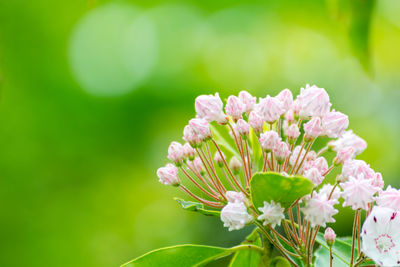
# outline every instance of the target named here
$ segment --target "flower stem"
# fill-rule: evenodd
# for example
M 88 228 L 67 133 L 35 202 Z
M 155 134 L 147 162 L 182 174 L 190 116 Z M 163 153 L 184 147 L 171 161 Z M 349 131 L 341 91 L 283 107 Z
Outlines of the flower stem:
M 356 236 L 357 220 L 357 216 L 358 218 L 357 211 L 354 217 L 353 229 L 352 238 L 352 243 L 351 254 L 350 267 L 354 266 L 353 265 L 354 259 L 355 241 Z

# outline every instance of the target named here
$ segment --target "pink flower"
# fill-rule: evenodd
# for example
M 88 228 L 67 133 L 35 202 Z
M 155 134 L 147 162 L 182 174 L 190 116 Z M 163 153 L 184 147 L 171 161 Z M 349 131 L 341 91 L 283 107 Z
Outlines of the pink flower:
M 227 123 L 227 119 L 222 109 L 223 109 L 223 104 L 220 98 L 218 93 L 217 92 L 214 96 L 212 95 L 202 95 L 197 97 L 195 101 L 195 106 L 196 112 L 199 117 L 204 119 L 208 121 L 209 122 L 216 121 L 219 123 L 223 124 Z
M 242 118 L 242 114 L 244 111 L 244 106 L 237 96 L 229 96 L 225 108 L 226 114 L 231 116 L 232 117 L 234 121 L 236 121 L 241 118 Z
M 209 127 L 209 123 L 204 119 L 198 118 L 194 118 L 189 121 L 189 125 L 190 125 L 197 135 L 201 140 L 206 140 L 210 138 L 211 138 L 211 132 Z
M 333 245 L 335 241 L 336 235 L 333 229 L 329 227 L 327 228 L 326 229 L 324 235 L 325 240 L 328 245 L 328 246 L 332 246 Z
M 189 143 L 192 147 L 197 147 L 202 141 L 198 134 L 196 133 L 190 125 L 188 125 L 184 127 L 183 136 L 183 140 L 184 140 Z
M 204 167 L 203 163 L 200 158 L 196 157 L 193 161 L 190 161 L 186 163 L 190 166 L 189 167 L 200 175 L 204 175 L 205 173 Z
M 342 196 L 345 200 L 342 206 L 351 206 L 353 210 L 361 209 L 368 210 L 368 204 L 375 201 L 374 194 L 378 192 L 379 188 L 372 185 L 371 179 L 364 179 L 364 177 L 361 173 L 357 178 L 352 177 L 346 182 L 340 184 L 343 190 Z
M 243 105 L 244 112 L 245 112 L 248 114 L 252 111 L 256 103 L 256 97 L 254 97 L 249 93 L 246 91 L 241 91 L 239 94 L 239 98 Z
M 329 145 L 334 151 L 338 151 L 346 147 L 351 147 L 355 150 L 355 155 L 359 155 L 360 154 L 366 149 L 367 145 L 367 144 L 363 139 L 356 135 L 350 130 L 344 133 L 342 137 L 335 141 L 330 141 Z
M 196 152 L 195 151 L 189 143 L 185 143 L 183 146 L 183 150 L 184 156 L 190 160 L 192 160 L 195 158 L 195 154 Z
M 164 167 L 162 167 L 157 170 L 157 176 L 159 177 L 159 181 L 163 184 L 166 185 L 170 185 L 177 186 L 180 184 L 180 180 L 178 176 L 178 169 L 172 164 L 168 164 Z
M 335 164 L 340 165 L 349 160 L 354 158 L 355 156 L 354 150 L 352 147 L 348 147 L 343 149 L 342 149 L 337 152 L 337 156 L 335 157 L 334 162 Z
M 286 133 L 285 131 L 287 137 L 291 139 L 296 139 L 300 136 L 300 132 L 298 127 L 297 124 L 292 124 L 286 129 Z
M 368 164 L 361 160 L 357 160 L 353 159 L 345 162 L 342 169 L 342 180 L 346 181 L 349 177 L 353 176 L 354 177 L 358 177 L 358 175 L 362 174 L 365 179 L 370 179 L 374 178 L 375 174 L 375 172 L 370 168 Z
M 281 139 L 278 134 L 274 131 L 268 131 L 266 132 L 261 134 L 259 139 L 261 146 L 265 151 L 269 152 L 274 148 L 277 143 L 281 141 Z
M 248 136 L 250 128 L 250 126 L 247 122 L 242 119 L 239 119 L 237 122 L 236 126 L 238 133 L 242 136 Z
M 328 113 L 331 105 L 329 101 L 329 96 L 325 90 L 314 85 L 312 86 L 306 85 L 306 88 L 301 88 L 301 92 L 297 99 L 299 100 L 300 110 L 299 114 L 301 118 L 306 118 L 314 116 L 318 116 L 321 117 Z
M 305 139 L 309 141 L 314 139 L 322 135 L 323 131 L 322 127 L 321 126 L 321 120 L 319 117 L 315 117 L 310 120 L 310 121 L 303 125 L 305 133 Z
M 265 122 L 264 121 L 262 117 L 256 112 L 255 111 L 251 111 L 249 115 L 249 120 L 248 120 L 250 125 L 254 130 L 257 133 L 259 133 L 263 131 L 263 127 Z
M 268 95 L 267 94 L 267 98 L 260 99 L 260 103 L 256 106 L 256 109 L 265 121 L 271 124 L 273 123 L 280 118 L 280 117 L 285 111 L 282 107 L 282 103 L 277 99 Z
M 325 227 L 326 223 L 335 222 L 335 219 L 333 219 L 333 216 L 338 213 L 338 210 L 334 208 L 334 205 L 338 203 L 338 201 L 334 199 L 328 199 L 323 193 L 322 195 L 318 194 L 314 194 L 311 198 L 305 201 L 305 206 L 301 209 L 304 215 L 306 220 L 310 221 L 312 228 L 318 225 Z
M 177 166 L 180 166 L 182 164 L 184 157 L 184 151 L 183 147 L 180 143 L 176 142 L 171 142 L 171 143 L 168 149 L 168 159 L 169 159 L 174 162 Z
M 326 135 L 331 138 L 336 138 L 342 135 L 347 128 L 349 124 L 348 116 L 340 112 L 334 111 L 330 112 L 329 112 L 322 117 L 322 127 Z
M 277 99 L 282 102 L 282 107 L 285 111 L 286 112 L 292 107 L 293 101 L 293 96 L 290 90 L 288 89 L 283 89 L 276 97 Z
M 291 153 L 287 144 L 287 143 L 280 141 L 278 141 L 275 145 L 273 149 L 274 154 L 278 163 L 281 164 L 284 162 L 284 161 Z
M 322 182 L 324 178 L 321 174 L 317 168 L 311 168 L 304 172 L 304 177 L 308 178 L 315 186 L 317 186 Z
M 371 179 L 373 179 L 372 182 L 373 185 L 380 188 L 381 189 L 383 189 L 384 185 L 384 183 L 381 173 L 377 172 L 376 171 L 374 178 Z
M 233 203 L 236 202 L 244 202 L 245 200 L 245 196 L 242 192 L 228 191 L 226 193 L 226 197 L 228 201 Z
M 303 170 L 306 171 L 312 168 L 316 168 L 321 174 L 324 174 L 328 169 L 328 164 L 325 158 L 323 157 L 319 157 L 313 160 L 310 160 L 304 165 Z
M 387 189 L 385 191 L 381 191 L 379 194 L 379 196 L 377 199 L 377 203 L 379 206 L 386 207 L 393 209 L 397 211 L 400 211 L 400 190 L 398 190 L 393 188 L 389 185 Z
M 289 109 L 285 114 L 284 116 L 286 121 L 290 123 L 294 123 L 295 121 L 295 117 L 294 117 L 295 115 L 293 109 Z

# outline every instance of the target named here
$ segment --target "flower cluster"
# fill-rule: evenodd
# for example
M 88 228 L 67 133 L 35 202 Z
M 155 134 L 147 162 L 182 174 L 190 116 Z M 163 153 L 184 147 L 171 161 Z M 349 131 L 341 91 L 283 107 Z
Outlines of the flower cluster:
M 313 246 L 318 229 L 336 221 L 334 217 L 338 212 L 337 207 L 342 197 L 344 206 L 350 206 L 355 212 L 356 219 L 354 227 L 361 227 L 361 212 L 367 213 L 368 217 L 358 238 L 363 240 L 362 251 L 379 264 L 400 264 L 400 233 L 399 228 L 400 191 L 389 187 L 385 191 L 382 175 L 374 170 L 365 162 L 355 158 L 366 149 L 368 143 L 348 129 L 349 123 L 348 116 L 332 108 L 328 93 L 322 88 L 308 85 L 300 90 L 300 94 L 295 99 L 290 90 L 285 89 L 277 95 L 258 99 L 244 90 L 236 96 L 228 96 L 225 107 L 218 93 L 214 95 L 202 95 L 196 98 L 195 103 L 196 117 L 190 120 L 183 130 L 183 139 L 186 143 L 172 142 L 168 149 L 168 159 L 172 162 L 156 171 L 161 183 L 175 186 L 194 199 L 209 207 L 221 210 L 221 219 L 228 230 L 238 230 L 249 224 L 268 226 L 268 231 L 276 232 L 274 228 L 282 223 L 289 240 L 296 246 L 300 247 L 308 242 Z M 253 175 L 259 172 L 275 172 L 287 177 L 300 176 L 310 180 L 314 186 L 311 193 L 300 198 L 287 208 L 274 201 L 265 201 L 263 207 L 254 207 L 249 189 Z M 334 180 L 333 184 L 327 183 L 326 177 L 335 169 L 340 173 Z M 315 141 L 319 137 L 325 145 L 316 150 Z M 298 224 L 295 228 L 293 214 L 297 211 Z M 334 240 L 334 234 L 329 229 L 326 236 Z M 327 160 L 329 154 L 333 154 L 333 160 Z

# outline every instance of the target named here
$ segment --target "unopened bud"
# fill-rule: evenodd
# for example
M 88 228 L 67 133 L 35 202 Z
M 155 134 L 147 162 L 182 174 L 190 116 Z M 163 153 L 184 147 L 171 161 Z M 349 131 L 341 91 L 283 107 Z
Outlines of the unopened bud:
M 236 127 L 238 128 L 236 128 L 239 134 L 244 138 L 246 138 L 249 134 L 250 127 L 248 123 L 242 119 L 239 119 L 237 122 Z
M 234 174 L 238 174 L 239 173 L 242 166 L 242 164 L 235 156 L 233 157 L 232 157 L 229 163 L 229 166 L 231 170 L 232 170 Z
M 221 155 L 218 150 L 215 154 L 214 159 L 215 163 L 216 162 L 219 167 L 223 167 L 224 163 L 223 158 L 225 159 L 225 157 L 223 153 L 221 151 Z M 222 153 L 223 159 L 221 156 Z
M 329 247 L 330 247 L 334 244 L 336 236 L 336 235 L 333 229 L 329 227 L 327 228 L 326 229 L 324 235 L 325 240 Z
M 183 152 L 185 157 L 191 161 L 194 160 L 196 152 L 195 151 L 189 143 L 185 143 L 183 146 Z
M 337 156 L 334 159 L 333 163 L 336 165 L 341 165 L 345 162 L 349 160 L 354 158 L 355 156 L 355 152 L 353 148 L 351 147 L 347 147 L 342 149 L 341 149 L 337 152 Z
M 184 158 L 184 154 L 183 147 L 180 143 L 176 142 L 172 142 L 169 147 L 168 150 L 168 159 L 169 159 L 174 162 L 177 166 L 181 166 Z

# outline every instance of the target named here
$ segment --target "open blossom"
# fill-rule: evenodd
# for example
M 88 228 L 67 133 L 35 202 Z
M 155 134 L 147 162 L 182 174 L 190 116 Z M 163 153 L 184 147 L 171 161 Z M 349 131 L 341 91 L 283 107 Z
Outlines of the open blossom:
M 189 143 L 192 147 L 197 147 L 202 141 L 198 134 L 196 133 L 190 125 L 186 125 L 184 128 L 183 135 L 183 140 L 184 140 Z
M 264 150 L 269 152 L 270 151 L 274 148 L 277 143 L 281 141 L 281 139 L 278 134 L 274 131 L 268 131 L 266 132 L 261 134 L 259 139 L 261 146 Z
M 334 163 L 340 165 L 349 160 L 354 158 L 355 156 L 354 150 L 352 147 L 349 147 L 342 149 L 337 152 L 337 155 L 334 160 Z
M 343 206 L 350 206 L 354 210 L 361 209 L 368 210 L 368 204 L 375 200 L 374 194 L 378 192 L 379 188 L 372 185 L 371 180 L 369 179 L 365 179 L 361 173 L 357 178 L 351 176 L 348 181 L 340 184 L 343 190 L 342 196 L 345 200 Z
M 268 97 L 260 99 L 259 103 L 256 107 L 256 109 L 265 121 L 271 124 L 278 120 L 282 114 L 284 114 L 285 110 L 283 109 L 281 101 L 275 98 L 268 95 L 266 96 Z
M 324 177 L 322 175 L 318 169 L 313 167 L 313 168 L 310 169 L 304 172 L 304 177 L 308 178 L 315 186 L 318 186 L 322 181 Z
M 242 103 L 238 97 L 234 96 L 229 96 L 227 100 L 227 103 L 225 107 L 226 114 L 232 116 L 233 120 L 235 120 L 235 121 L 241 118 L 242 118 L 242 114 L 244 111 L 244 107 Z
M 375 174 L 375 172 L 370 168 L 368 164 L 361 160 L 357 160 L 353 159 L 345 162 L 342 169 L 342 180 L 346 181 L 350 176 L 357 177 L 361 174 L 363 175 L 365 179 L 370 179 L 374 178 Z
M 249 134 L 250 126 L 245 120 L 241 119 L 239 119 L 236 124 L 236 128 L 238 132 L 241 136 L 247 136 Z
M 310 221 L 312 228 L 318 225 L 325 227 L 326 223 L 335 222 L 334 215 L 338 213 L 338 210 L 333 207 L 339 202 L 335 199 L 328 199 L 325 194 L 314 194 L 311 198 L 305 201 L 305 206 L 301 209 L 304 214 L 306 220 Z
M 379 266 L 400 266 L 400 214 L 395 210 L 385 207 L 376 206 L 366 219 L 363 225 L 361 233 L 362 243 L 362 252 L 373 260 Z
M 379 206 L 386 207 L 390 208 L 397 211 L 400 211 L 400 190 L 396 189 L 393 188 L 389 185 L 386 190 L 382 191 L 379 193 L 379 197 L 377 199 L 377 203 Z
M 228 191 L 226 193 L 226 197 L 228 201 L 229 202 L 233 202 L 231 203 L 238 202 L 244 202 L 245 198 L 244 194 L 242 192 Z
M 257 99 L 257 98 L 252 96 L 251 94 L 246 91 L 241 91 L 239 94 L 239 98 L 243 105 L 243 111 L 247 113 L 248 114 L 252 111 L 256 103 Z
M 297 99 L 298 99 L 300 108 L 300 112 L 299 113 L 300 117 L 305 118 L 315 116 L 321 117 L 328 113 L 331 105 L 329 101 L 329 96 L 325 90 L 314 85 L 312 86 L 306 85 L 306 88 L 301 88 L 301 92 Z
M 255 111 L 251 111 L 249 115 L 249 119 L 248 121 L 250 125 L 254 130 L 257 133 L 259 133 L 263 131 L 263 127 L 265 122 L 261 116 L 260 114 Z
M 285 218 L 284 215 L 284 209 L 279 203 L 275 203 L 272 199 L 271 202 L 264 201 L 264 206 L 260 208 L 257 209 L 262 212 L 262 214 L 258 216 L 258 220 L 263 221 L 263 225 L 268 225 L 269 223 L 273 229 L 276 225 L 280 225 L 282 220 Z
M 282 164 L 286 158 L 287 157 L 289 156 L 291 152 L 290 153 L 289 147 L 287 144 L 287 143 L 280 141 L 281 142 L 277 142 L 273 149 L 274 154 L 279 164 Z
M 348 116 L 340 112 L 335 111 L 331 111 L 326 114 L 322 117 L 322 127 L 326 135 L 331 138 L 336 138 L 341 136 L 347 128 L 349 124 Z
M 285 89 L 281 91 L 276 97 L 282 103 L 282 107 L 284 110 L 284 112 L 286 112 L 292 107 L 293 101 L 293 96 L 290 90 L 289 89 Z
M 157 175 L 159 178 L 159 180 L 162 184 L 167 185 L 171 185 L 176 186 L 180 184 L 180 180 L 178 176 L 178 171 L 177 167 L 172 164 L 169 163 L 164 167 L 159 168 L 157 171 Z
M 289 138 L 293 139 L 297 139 L 300 135 L 299 126 L 298 128 L 297 124 L 290 124 L 292 125 L 288 126 L 285 132 L 286 136 Z
M 321 120 L 319 117 L 315 117 L 313 118 L 302 127 L 304 127 L 305 135 L 305 139 L 310 140 L 314 139 L 317 137 L 322 135 L 323 131 L 323 129 L 321 125 Z
M 352 130 L 349 130 L 344 133 L 339 139 L 329 142 L 329 146 L 336 152 L 342 149 L 347 147 L 351 147 L 354 149 L 355 155 L 359 155 L 360 154 L 366 149 L 367 145 L 367 144 L 363 139 L 358 136 L 354 134 Z
M 180 165 L 181 165 L 184 158 L 184 149 L 182 145 L 180 143 L 176 142 L 171 142 L 171 143 L 168 149 L 168 159 L 169 159 L 179 166 Z
M 205 140 L 211 138 L 211 132 L 209 127 L 209 123 L 204 119 L 198 118 L 194 118 L 189 121 L 189 124 L 196 133 L 198 137 L 202 140 Z
M 190 160 L 193 160 L 195 158 L 196 152 L 189 143 L 185 143 L 183 146 L 183 150 L 184 156 Z
M 208 121 L 209 122 L 216 121 L 223 124 L 227 122 L 226 116 L 223 112 L 223 104 L 220 98 L 218 93 L 217 92 L 214 96 L 212 95 L 202 95 L 197 97 L 195 101 L 195 106 L 196 112 L 199 117 L 204 119 Z
M 221 219 L 224 224 L 224 226 L 229 228 L 229 231 L 236 230 L 238 230 L 244 227 L 247 223 L 251 222 L 252 218 L 252 216 L 247 212 L 247 208 L 243 202 L 228 202 L 228 203 L 221 211 Z

